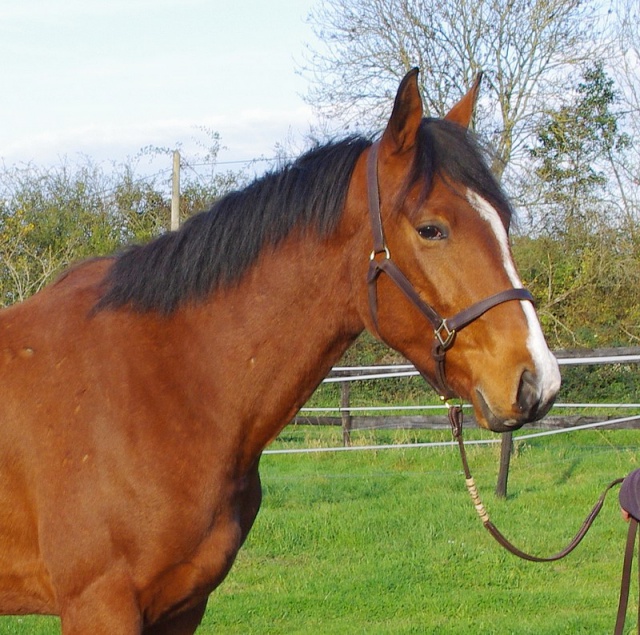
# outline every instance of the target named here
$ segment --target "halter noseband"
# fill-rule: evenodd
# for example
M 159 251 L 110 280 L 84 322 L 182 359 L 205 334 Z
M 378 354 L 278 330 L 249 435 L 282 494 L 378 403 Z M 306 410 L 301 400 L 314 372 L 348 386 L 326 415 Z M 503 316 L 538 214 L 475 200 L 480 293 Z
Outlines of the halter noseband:
M 434 330 L 434 340 L 432 348 L 432 356 L 435 362 L 436 372 L 435 380 L 424 377 L 439 393 L 444 400 L 457 396 L 447 382 L 445 374 L 445 352 L 453 345 L 456 333 L 492 308 L 502 303 L 513 300 L 534 302 L 530 292 L 522 288 L 511 288 L 498 293 L 478 302 L 449 318 L 444 318 L 431 306 L 422 300 L 418 292 L 406 276 L 392 260 L 385 241 L 380 210 L 380 201 L 378 179 L 378 141 L 371 146 L 368 158 L 367 173 L 369 213 L 373 238 L 373 245 L 367 279 L 368 285 L 369 306 L 375 330 L 379 333 L 377 293 L 377 280 L 381 273 L 385 272 L 395 284 L 431 324 Z

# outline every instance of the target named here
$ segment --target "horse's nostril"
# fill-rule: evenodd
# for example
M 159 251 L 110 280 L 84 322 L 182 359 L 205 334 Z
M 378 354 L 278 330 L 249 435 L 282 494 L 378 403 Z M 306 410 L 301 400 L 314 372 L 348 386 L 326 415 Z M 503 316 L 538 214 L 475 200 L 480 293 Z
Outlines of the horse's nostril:
M 525 369 L 521 376 L 518 388 L 517 399 L 517 406 L 521 413 L 531 420 L 535 418 L 540 404 L 540 400 L 541 396 L 539 391 L 538 382 L 535 374 Z

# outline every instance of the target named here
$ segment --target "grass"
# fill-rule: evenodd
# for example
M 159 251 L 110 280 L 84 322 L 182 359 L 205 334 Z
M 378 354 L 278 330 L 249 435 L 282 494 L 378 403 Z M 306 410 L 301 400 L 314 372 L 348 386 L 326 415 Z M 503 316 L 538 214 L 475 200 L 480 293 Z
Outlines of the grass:
M 626 527 L 619 515 L 615 489 L 593 528 L 577 551 L 559 563 L 538 564 L 521 561 L 502 550 L 482 527 L 468 498 L 457 454 L 453 448 L 420 448 L 297 455 L 264 455 L 262 462 L 264 503 L 253 530 L 226 582 L 213 594 L 199 634 L 410 634 L 543 635 L 611 633 L 614 624 Z M 637 431 L 582 431 L 516 443 L 506 501 L 493 497 L 500 445 L 470 446 L 468 450 L 472 470 L 493 522 L 520 547 L 545 556 L 562 548 L 577 530 L 602 489 L 612 479 L 638 467 L 640 456 Z M 57 634 L 59 622 L 52 618 L 0 618 L 0 633 Z M 445 431 L 411 431 L 422 440 L 449 438 Z M 627 632 L 633 632 L 633 614 L 637 607 L 633 588 Z M 273 447 L 296 444 L 286 433 Z M 466 437 L 490 437 L 488 433 L 472 430 Z M 319 438 L 317 445 L 333 441 Z

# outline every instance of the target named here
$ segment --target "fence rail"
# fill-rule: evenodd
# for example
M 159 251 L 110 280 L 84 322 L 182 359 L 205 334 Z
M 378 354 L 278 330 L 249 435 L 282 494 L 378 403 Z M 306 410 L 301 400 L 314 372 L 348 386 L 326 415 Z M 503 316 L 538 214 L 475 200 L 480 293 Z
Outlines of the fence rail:
M 323 383 L 342 383 L 340 405 L 328 408 L 302 408 L 294 420 L 297 424 L 314 425 L 343 426 L 343 446 L 350 446 L 352 431 L 384 429 L 444 429 L 449 425 L 442 405 L 396 406 L 350 406 L 350 384 L 355 381 L 376 380 L 417 376 L 419 373 L 412 364 L 392 364 L 367 366 L 342 366 L 333 368 Z M 628 347 L 587 350 L 564 350 L 554 352 L 560 365 L 633 364 L 640 362 L 640 347 Z M 602 424 L 614 429 L 640 428 L 640 419 L 632 417 L 614 421 L 615 416 L 550 415 L 541 421 L 528 424 L 528 428 L 548 430 L 571 429 L 586 425 Z M 563 403 L 554 405 L 554 409 L 568 408 L 581 409 L 597 408 L 604 409 L 640 409 L 640 404 L 632 403 Z M 467 428 L 477 425 L 471 413 L 465 417 Z M 399 415 L 399 411 L 413 413 Z

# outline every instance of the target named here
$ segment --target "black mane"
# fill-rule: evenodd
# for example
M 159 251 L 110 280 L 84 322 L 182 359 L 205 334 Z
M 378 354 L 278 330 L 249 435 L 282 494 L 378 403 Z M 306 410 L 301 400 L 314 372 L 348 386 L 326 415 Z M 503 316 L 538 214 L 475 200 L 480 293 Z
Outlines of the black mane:
M 508 228 L 513 216 L 513 210 L 509 201 L 488 166 L 485 157 L 486 153 L 473 134 L 465 128 L 446 120 L 427 118 L 421 122 L 418 138 L 417 150 L 411 173 L 405 187 L 410 188 L 419 183 L 423 184 L 421 198 L 423 202 L 428 197 L 433 181 L 433 177 L 437 174 L 443 176 L 454 189 L 456 184 L 469 188 L 493 205 L 500 215 L 504 224 Z
M 194 215 L 177 231 L 164 234 L 148 244 L 132 246 L 117 256 L 105 279 L 105 291 L 96 309 L 113 308 L 128 305 L 139 311 L 156 311 L 167 315 L 183 303 L 202 299 L 216 289 L 237 283 L 265 247 L 275 247 L 296 228 L 312 230 L 326 237 L 335 229 L 343 210 L 350 179 L 358 157 L 372 143 L 363 137 L 350 137 L 311 150 L 283 169 L 269 173 L 242 190 L 230 193 L 215 203 L 210 210 Z M 415 159 L 406 184 L 407 190 L 422 182 L 422 198 L 428 197 L 435 174 L 442 174 L 450 183 L 470 188 L 494 205 L 508 227 L 512 212 L 508 201 L 488 168 L 478 144 L 466 129 L 446 121 L 437 119 L 424 119 L 420 126 Z
M 220 199 L 208 210 L 192 217 L 177 231 L 164 234 L 147 244 L 133 246 L 118 255 L 106 278 L 106 291 L 98 304 L 97 309 L 127 305 L 139 311 L 155 310 L 168 315 L 184 301 L 198 301 L 216 289 L 237 282 L 257 258 L 264 246 L 276 246 L 295 228 L 307 228 L 328 236 L 335 228 L 341 216 L 352 172 L 358 158 L 371 141 L 358 137 L 350 138 L 313 149 L 282 169 L 265 175 L 242 190 L 233 192 Z

